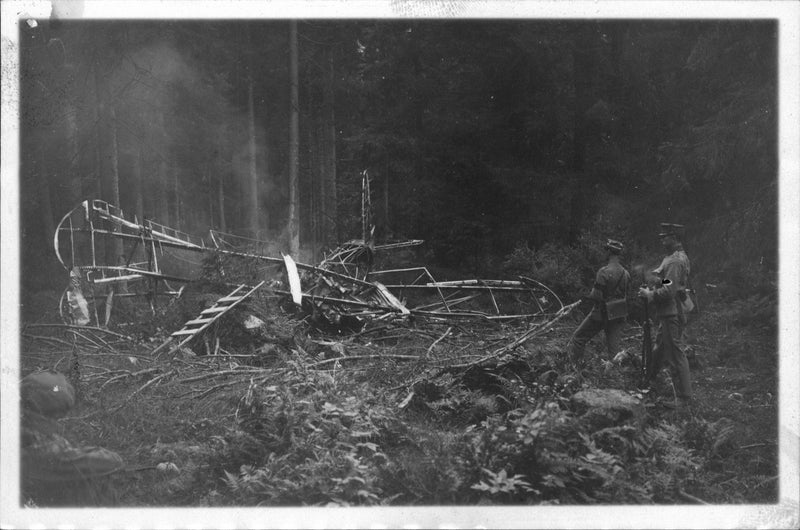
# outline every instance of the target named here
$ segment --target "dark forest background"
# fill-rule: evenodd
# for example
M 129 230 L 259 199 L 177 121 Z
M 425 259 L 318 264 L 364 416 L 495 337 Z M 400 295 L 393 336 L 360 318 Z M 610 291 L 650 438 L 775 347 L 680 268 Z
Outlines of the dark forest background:
M 361 237 L 361 177 L 364 170 L 370 175 L 377 242 L 424 238 L 422 261 L 444 272 L 499 278 L 535 268 L 543 281 L 575 285 L 586 282 L 600 262 L 600 244 L 609 236 L 627 242 L 627 263 L 656 260 L 661 252 L 656 235 L 659 222 L 685 223 L 695 277 L 752 288 L 769 287 L 777 266 L 777 22 L 768 20 L 694 21 L 414 20 L 39 21 L 38 25 L 21 24 L 20 188 L 23 289 L 62 288 L 67 280 L 52 251 L 53 231 L 60 218 L 85 198 L 99 198 L 120 206 L 129 216 L 146 217 L 192 234 L 205 235 L 210 228 L 272 242 L 277 251 L 291 249 L 291 198 L 295 196 L 301 259 L 309 262 L 340 242 Z M 297 106 L 292 105 L 293 64 L 296 68 Z

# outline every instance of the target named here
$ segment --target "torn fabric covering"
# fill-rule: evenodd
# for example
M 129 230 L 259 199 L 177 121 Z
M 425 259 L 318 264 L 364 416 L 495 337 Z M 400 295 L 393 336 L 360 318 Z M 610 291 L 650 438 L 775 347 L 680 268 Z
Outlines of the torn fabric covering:
M 77 269 L 73 268 L 70 272 L 70 285 L 67 294 L 67 299 L 69 306 L 71 318 L 76 325 L 87 325 L 90 321 L 88 304 L 83 295 L 80 282 L 80 275 Z
M 286 267 L 290 289 L 293 301 L 296 305 L 301 306 L 302 302 L 302 293 L 300 279 L 296 264 L 289 254 L 282 254 Z

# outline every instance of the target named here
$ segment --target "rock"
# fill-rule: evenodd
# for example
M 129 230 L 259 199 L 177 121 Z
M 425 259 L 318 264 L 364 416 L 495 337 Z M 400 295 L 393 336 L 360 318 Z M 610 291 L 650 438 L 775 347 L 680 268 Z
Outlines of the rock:
M 558 373 L 554 370 L 548 370 L 540 375 L 537 380 L 537 383 L 541 386 L 552 386 L 558 377 Z
M 575 412 L 581 416 L 581 421 L 588 424 L 596 430 L 602 428 L 640 421 L 644 413 L 643 405 L 639 400 L 623 391 L 615 389 L 587 389 L 576 393 L 571 398 L 571 404 Z
M 243 326 L 248 330 L 257 330 L 265 327 L 266 325 L 264 321 L 253 315 L 247 315 L 243 322 Z

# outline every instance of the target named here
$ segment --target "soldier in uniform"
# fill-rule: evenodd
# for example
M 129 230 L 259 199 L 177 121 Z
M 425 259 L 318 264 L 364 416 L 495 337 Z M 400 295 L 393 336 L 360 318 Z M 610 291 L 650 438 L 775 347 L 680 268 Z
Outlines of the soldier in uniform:
M 658 235 L 667 254 L 658 268 L 653 271 L 661 281 L 656 288 L 641 287 L 638 294 L 654 305 L 659 324 L 651 367 L 648 373 L 648 380 L 652 382 L 664 364 L 668 365 L 676 394 L 678 408 L 685 409 L 691 405 L 692 393 L 691 378 L 687 358 L 680 345 L 683 328 L 686 322 L 686 308 L 688 276 L 691 268 L 689 259 L 685 252 L 681 243 L 685 230 L 683 225 L 667 223 L 661 223 L 661 231 Z
M 620 340 L 625 317 L 609 319 L 606 307 L 606 302 L 613 299 L 625 299 L 628 291 L 630 280 L 630 273 L 620 264 L 620 256 L 624 249 L 624 245 L 616 240 L 608 239 L 604 246 L 608 256 L 608 263 L 597 272 L 593 287 L 587 298 L 593 302 L 593 308 L 576 330 L 571 338 L 568 353 L 571 361 L 579 364 L 582 360 L 585 347 L 589 340 L 602 330 L 605 332 L 605 340 L 608 351 L 612 357 L 620 350 Z
M 47 501 L 61 502 L 77 492 L 76 484 L 84 483 L 89 479 L 111 474 L 122 469 L 124 465 L 121 457 L 116 453 L 100 447 L 76 447 L 61 435 L 57 419 L 64 416 L 75 404 L 75 390 L 63 374 L 49 371 L 32 373 L 21 380 L 20 389 L 22 421 L 21 426 L 21 448 L 20 453 L 23 490 Z

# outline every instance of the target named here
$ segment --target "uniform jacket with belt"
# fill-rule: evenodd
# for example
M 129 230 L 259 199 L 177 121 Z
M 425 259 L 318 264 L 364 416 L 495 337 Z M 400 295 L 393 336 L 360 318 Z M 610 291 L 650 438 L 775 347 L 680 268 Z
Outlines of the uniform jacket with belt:
M 653 299 L 658 316 L 672 316 L 680 314 L 678 293 L 687 289 L 691 265 L 688 256 L 680 245 L 673 253 L 665 257 L 659 267 L 653 271 L 661 278 L 662 284 L 653 292 Z
M 625 298 L 630 281 L 630 275 L 626 269 L 618 262 L 612 262 L 598 270 L 593 288 L 588 298 L 594 301 L 594 306 L 591 313 L 594 318 L 603 318 L 604 302 L 612 299 Z

